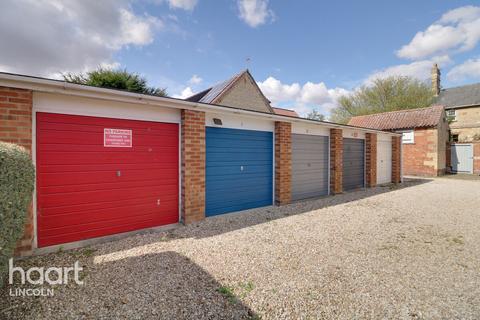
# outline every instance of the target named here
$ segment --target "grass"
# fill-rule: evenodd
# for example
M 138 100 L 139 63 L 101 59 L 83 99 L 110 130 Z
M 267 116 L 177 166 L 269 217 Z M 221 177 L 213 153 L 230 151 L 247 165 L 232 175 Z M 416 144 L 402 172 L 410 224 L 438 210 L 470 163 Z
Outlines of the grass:
M 92 248 L 90 247 L 86 247 L 86 248 L 74 250 L 69 251 L 69 254 L 75 258 L 75 259 L 79 259 L 80 257 L 84 257 L 88 258 L 92 257 L 97 250 L 97 249 Z M 58 252 L 61 253 L 61 251 Z
M 450 241 L 456 244 L 460 245 L 464 245 L 464 241 L 462 236 L 458 236 L 460 237 L 454 237 L 450 239 Z
M 236 298 L 233 292 L 233 288 L 232 288 L 228 286 L 222 286 L 218 288 L 217 291 L 225 297 L 229 302 L 233 304 L 236 303 Z
M 242 291 L 241 296 L 243 298 L 247 296 L 254 288 L 254 286 L 253 282 L 249 281 L 245 283 L 240 283 L 239 286 Z
M 93 255 L 97 250 L 92 248 L 86 247 L 88 248 L 85 248 L 82 252 L 83 255 L 87 257 L 89 257 L 93 256 Z

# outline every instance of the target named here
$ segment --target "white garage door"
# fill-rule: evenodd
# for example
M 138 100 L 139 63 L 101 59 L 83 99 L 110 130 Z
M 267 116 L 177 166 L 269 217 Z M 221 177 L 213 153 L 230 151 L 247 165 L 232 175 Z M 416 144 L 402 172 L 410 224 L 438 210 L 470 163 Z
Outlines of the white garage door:
M 391 141 L 382 141 L 378 140 L 377 143 L 377 184 L 383 184 L 390 183 L 392 179 L 391 180 L 392 174 L 392 146 Z

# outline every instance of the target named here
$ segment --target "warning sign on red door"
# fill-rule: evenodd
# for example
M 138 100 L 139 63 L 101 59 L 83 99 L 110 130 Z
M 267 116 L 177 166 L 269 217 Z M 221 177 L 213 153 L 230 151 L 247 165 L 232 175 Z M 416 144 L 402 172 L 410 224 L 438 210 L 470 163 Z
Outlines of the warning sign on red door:
M 122 129 L 121 129 L 104 128 L 104 147 L 132 147 L 132 130 Z

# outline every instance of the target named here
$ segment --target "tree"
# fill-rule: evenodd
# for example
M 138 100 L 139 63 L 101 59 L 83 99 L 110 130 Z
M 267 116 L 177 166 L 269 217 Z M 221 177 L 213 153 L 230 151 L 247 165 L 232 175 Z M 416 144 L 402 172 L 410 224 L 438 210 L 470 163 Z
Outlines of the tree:
M 429 85 L 414 78 L 401 76 L 392 76 L 386 78 L 374 80 L 371 86 L 363 86 L 351 94 L 341 96 L 338 101 L 338 106 L 332 110 L 331 117 L 332 121 L 340 123 L 347 123 L 351 117 L 398 110 L 428 107 L 434 102 L 434 94 Z
M 306 117 L 309 119 L 321 121 L 323 121 L 325 120 L 325 116 L 324 115 L 320 113 L 314 108 L 313 110 L 308 113 Z
M 99 87 L 124 90 L 132 92 L 158 96 L 166 96 L 167 94 L 165 88 L 157 88 L 148 86 L 145 78 L 135 73 L 131 73 L 126 70 L 114 70 L 99 68 L 97 70 L 91 71 L 85 74 L 81 73 L 77 74 L 69 73 L 63 75 L 64 79 L 69 82 Z

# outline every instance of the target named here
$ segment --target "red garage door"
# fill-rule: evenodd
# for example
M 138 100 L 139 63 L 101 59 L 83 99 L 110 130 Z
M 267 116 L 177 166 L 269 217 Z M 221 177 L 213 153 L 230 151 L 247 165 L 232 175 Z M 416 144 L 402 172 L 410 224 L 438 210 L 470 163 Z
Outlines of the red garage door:
M 162 123 L 43 113 L 37 113 L 37 204 L 38 246 L 42 247 L 178 222 L 178 125 Z

